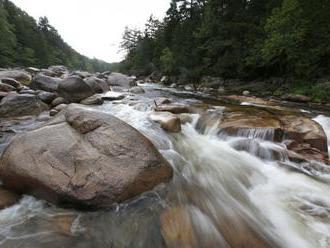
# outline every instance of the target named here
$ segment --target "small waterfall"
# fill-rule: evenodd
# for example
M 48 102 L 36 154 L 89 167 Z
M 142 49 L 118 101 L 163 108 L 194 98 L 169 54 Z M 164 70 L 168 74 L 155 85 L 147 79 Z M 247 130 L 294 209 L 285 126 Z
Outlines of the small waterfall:
M 330 156 L 330 118 L 323 115 L 320 115 L 315 118 L 314 117 L 314 122 L 315 121 L 321 125 L 327 137 L 328 141 L 328 151 Z

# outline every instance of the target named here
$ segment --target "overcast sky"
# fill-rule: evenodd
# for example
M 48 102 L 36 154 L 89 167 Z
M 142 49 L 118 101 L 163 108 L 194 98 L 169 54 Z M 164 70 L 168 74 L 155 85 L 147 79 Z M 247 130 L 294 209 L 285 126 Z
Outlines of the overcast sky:
M 118 53 L 122 35 L 126 26 L 139 28 L 143 26 L 151 14 L 158 18 L 162 18 L 169 6 L 170 0 L 11 0 L 18 6 L 36 19 L 42 16 L 47 16 L 50 22 L 59 32 L 63 39 L 77 51 L 91 58 L 95 57 L 110 62 L 115 62 L 120 61 L 123 57 L 123 53 Z

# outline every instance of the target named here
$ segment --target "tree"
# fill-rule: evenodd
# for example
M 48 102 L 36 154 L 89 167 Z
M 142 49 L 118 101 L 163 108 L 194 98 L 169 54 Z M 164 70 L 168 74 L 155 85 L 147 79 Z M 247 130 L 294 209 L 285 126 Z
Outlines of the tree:
M 0 66 L 3 67 L 9 66 L 13 64 L 15 55 L 16 39 L 13 30 L 13 26 L 8 23 L 7 17 L 8 13 L 6 11 L 4 7 L 3 1 L 0 1 L 0 54 Z

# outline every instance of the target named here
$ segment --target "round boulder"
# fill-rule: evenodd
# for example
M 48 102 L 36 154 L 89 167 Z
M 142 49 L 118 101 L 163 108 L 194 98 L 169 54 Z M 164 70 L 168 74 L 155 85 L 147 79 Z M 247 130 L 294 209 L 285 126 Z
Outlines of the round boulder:
M 80 105 L 72 104 L 58 116 L 47 124 L 35 130 L 16 136 L 5 150 L 0 162 L 0 177 L 6 187 L 20 193 L 31 194 L 62 206 L 82 208 L 99 208 L 108 207 L 115 203 L 122 202 L 154 188 L 158 184 L 168 181 L 172 176 L 172 168 L 150 141 L 135 129 L 124 122 L 111 115 L 87 109 Z
M 84 80 L 93 90 L 94 94 L 100 93 L 104 93 L 110 90 L 110 89 L 106 81 L 98 78 L 96 77 L 89 77 L 84 79 Z
M 91 86 L 78 76 L 71 76 L 61 81 L 58 86 L 58 91 L 59 95 L 66 99 L 67 101 L 72 102 L 78 102 L 95 94 Z

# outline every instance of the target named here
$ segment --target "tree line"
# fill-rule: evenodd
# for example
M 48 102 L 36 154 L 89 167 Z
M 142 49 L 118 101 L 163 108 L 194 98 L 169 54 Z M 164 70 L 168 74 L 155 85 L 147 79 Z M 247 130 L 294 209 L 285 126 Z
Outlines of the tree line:
M 202 76 L 207 75 L 228 78 L 237 78 L 247 80 L 279 77 L 294 81 L 313 81 L 330 75 L 330 0 L 183 0 L 172 0 L 164 20 L 158 20 L 152 17 L 147 21 L 144 31 L 126 28 L 123 38 L 122 46 L 127 52 L 126 58 L 121 65 L 121 70 L 138 75 L 146 75 L 156 71 L 166 75 L 176 75 L 191 81 L 198 81 Z
M 41 17 L 38 22 L 33 18 L 16 6 L 9 0 L 0 0 L 0 67 L 22 67 L 31 66 L 43 68 L 53 65 L 64 65 L 70 68 L 91 71 L 105 71 L 110 69 L 111 65 L 103 61 L 96 59 L 91 59 L 78 53 L 65 42 L 63 40 L 55 28 L 51 25 L 46 17 Z

